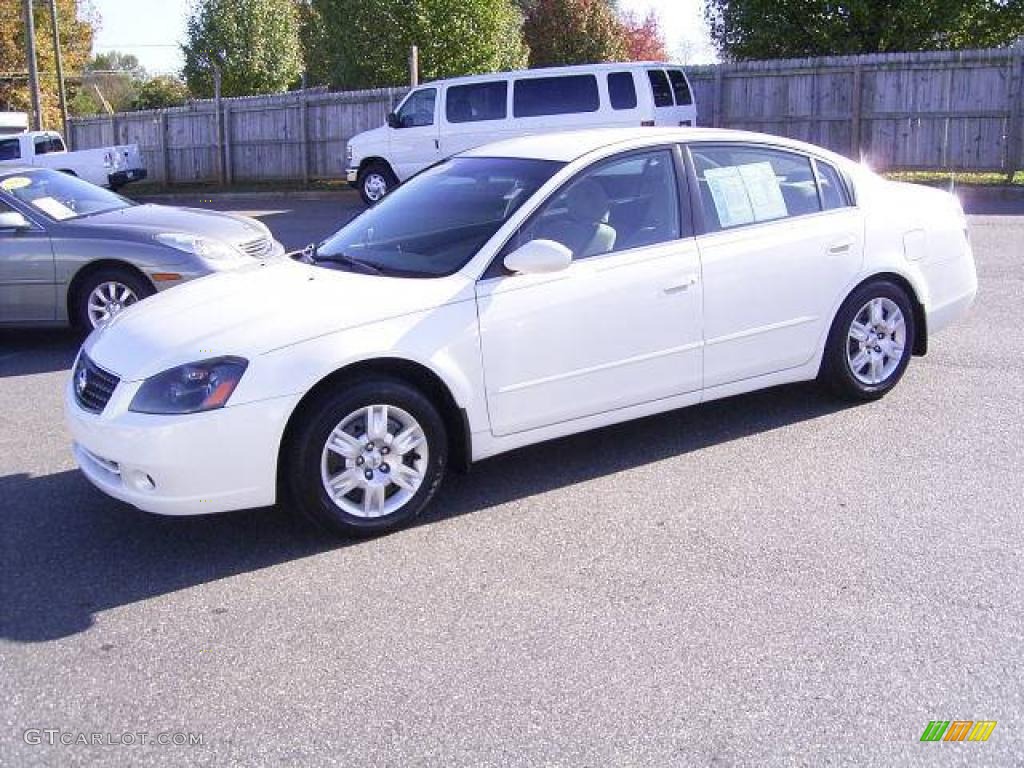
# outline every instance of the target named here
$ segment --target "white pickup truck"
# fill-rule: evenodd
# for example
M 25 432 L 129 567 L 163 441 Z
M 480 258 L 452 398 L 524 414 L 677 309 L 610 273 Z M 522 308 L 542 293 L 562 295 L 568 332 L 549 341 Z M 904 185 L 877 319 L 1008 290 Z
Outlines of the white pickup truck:
M 8 131 L 0 130 L 0 166 L 11 165 L 45 167 L 74 175 L 94 184 L 116 190 L 131 182 L 145 179 L 147 174 L 137 145 L 123 145 L 68 152 L 63 139 L 59 133 L 48 131 L 24 131 L 17 133 L 9 132 L 12 120 L 8 119 L 0 122 Z M 12 118 L 19 113 L 7 113 L 4 118 Z

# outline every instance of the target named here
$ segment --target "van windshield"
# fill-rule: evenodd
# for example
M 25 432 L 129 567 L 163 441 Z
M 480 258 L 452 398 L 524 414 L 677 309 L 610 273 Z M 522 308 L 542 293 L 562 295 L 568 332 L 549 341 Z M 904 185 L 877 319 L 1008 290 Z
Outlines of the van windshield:
M 308 259 L 324 267 L 408 277 L 437 277 L 451 274 L 462 268 L 515 211 L 541 187 L 564 163 L 534 159 L 473 157 L 449 159 L 415 176 L 318 246 L 307 250 Z

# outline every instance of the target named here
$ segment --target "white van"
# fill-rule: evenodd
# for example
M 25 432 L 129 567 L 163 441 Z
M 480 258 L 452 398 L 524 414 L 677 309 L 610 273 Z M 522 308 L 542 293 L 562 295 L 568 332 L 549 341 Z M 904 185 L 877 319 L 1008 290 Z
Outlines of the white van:
M 680 65 L 655 62 L 629 62 L 536 69 L 447 79 L 426 83 L 412 90 L 388 118 L 386 126 L 357 134 L 347 144 L 347 181 L 358 189 L 366 204 L 374 204 L 398 184 L 437 161 L 476 146 L 520 135 L 598 127 L 696 125 L 696 107 L 688 80 Z

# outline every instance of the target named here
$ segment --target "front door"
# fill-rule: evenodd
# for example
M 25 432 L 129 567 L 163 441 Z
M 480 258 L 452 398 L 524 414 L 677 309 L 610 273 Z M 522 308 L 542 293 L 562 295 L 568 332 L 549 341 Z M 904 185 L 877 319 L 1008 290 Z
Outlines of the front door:
M 437 88 L 430 87 L 416 90 L 409 95 L 396 113 L 397 125 L 388 127 L 391 165 L 399 180 L 403 181 L 440 159 L 438 120 L 437 119 Z
M 34 223 L 29 230 L 0 229 L 0 322 L 46 322 L 56 320 L 56 295 L 55 264 L 49 235 Z M 12 208 L 0 199 L 0 212 L 12 212 Z

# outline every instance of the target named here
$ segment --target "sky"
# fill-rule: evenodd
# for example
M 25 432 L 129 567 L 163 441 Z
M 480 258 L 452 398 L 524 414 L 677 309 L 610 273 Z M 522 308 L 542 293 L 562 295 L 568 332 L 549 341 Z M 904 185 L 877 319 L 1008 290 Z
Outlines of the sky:
M 152 74 L 176 73 L 182 66 L 179 44 L 184 37 L 186 18 L 189 0 L 90 0 L 100 17 L 100 28 L 94 39 L 94 52 L 119 51 L 136 55 L 142 65 Z M 685 63 L 709 63 L 716 58 L 707 36 L 702 14 L 702 0 L 620 0 L 619 7 L 643 17 L 651 9 L 658 14 L 666 40 L 666 45 L 670 58 Z

